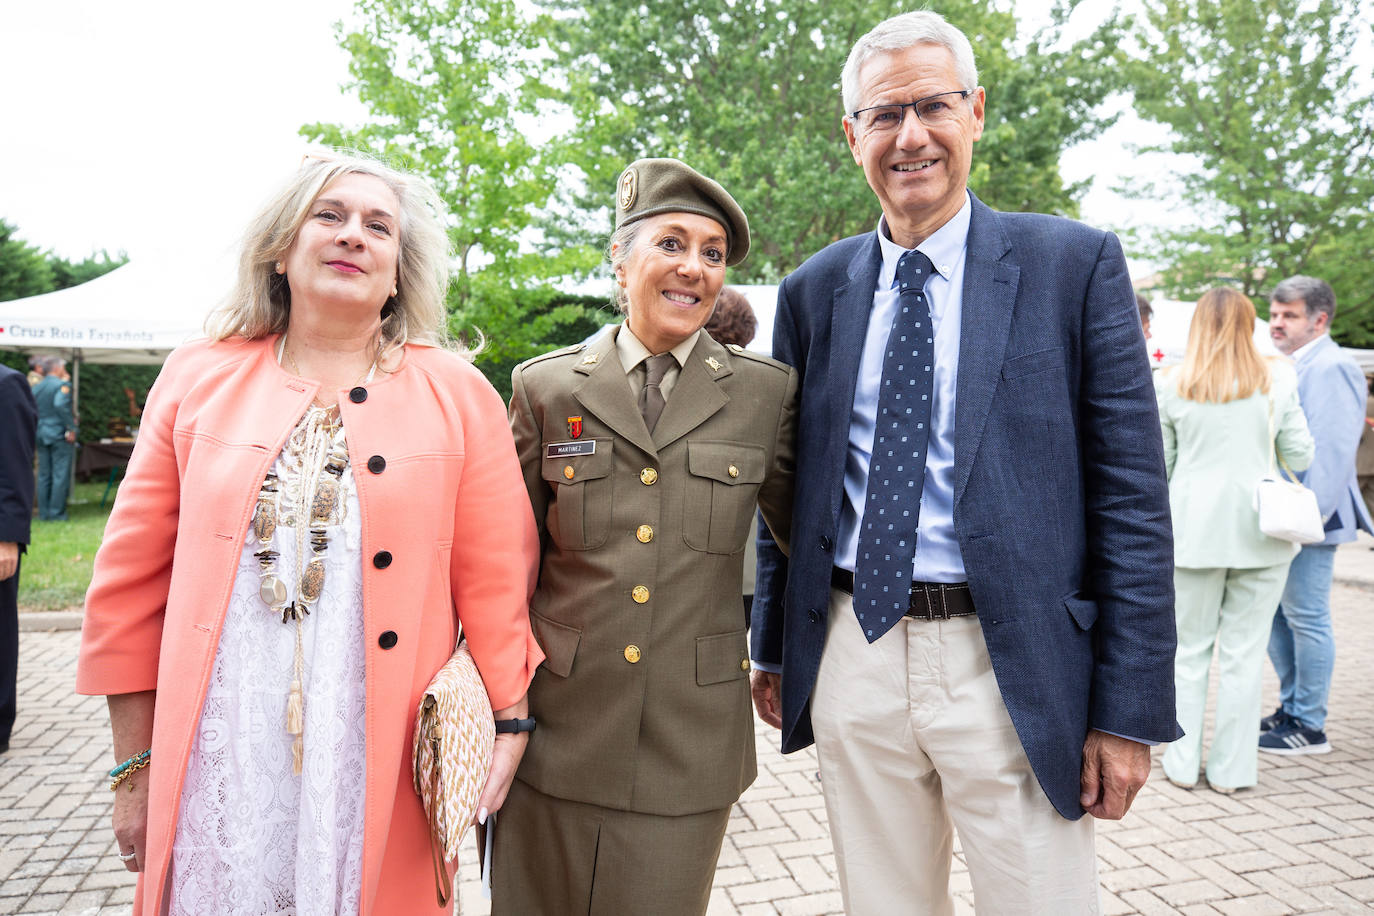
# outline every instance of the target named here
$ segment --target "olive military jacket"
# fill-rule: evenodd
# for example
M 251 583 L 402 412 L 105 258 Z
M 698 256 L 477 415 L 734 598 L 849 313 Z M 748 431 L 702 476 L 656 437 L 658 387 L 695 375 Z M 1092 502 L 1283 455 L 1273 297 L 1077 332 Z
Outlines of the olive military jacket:
M 531 606 L 531 626 L 547 657 L 530 686 L 530 707 L 539 724 L 516 775 L 544 794 L 621 810 L 678 816 L 723 808 L 733 804 L 756 775 L 747 643 L 739 600 L 746 541 L 757 504 L 777 537 L 788 539 L 794 459 L 796 376 L 792 369 L 766 357 L 721 345 L 703 333 L 687 359 L 652 435 L 646 428 L 615 346 L 615 333 L 605 333 L 591 342 L 534 358 L 515 369 L 509 418 L 543 546 L 539 580 Z

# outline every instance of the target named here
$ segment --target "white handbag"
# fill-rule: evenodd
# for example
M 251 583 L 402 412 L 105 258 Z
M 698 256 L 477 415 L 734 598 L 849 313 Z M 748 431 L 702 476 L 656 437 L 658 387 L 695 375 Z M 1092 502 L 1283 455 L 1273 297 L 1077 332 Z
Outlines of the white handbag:
M 1256 483 L 1253 507 L 1258 511 L 1259 528 L 1263 534 L 1299 545 L 1318 543 L 1325 540 L 1326 534 L 1315 494 L 1296 480 L 1296 475 L 1282 458 L 1276 455 L 1272 395 L 1269 400 L 1269 472 Z

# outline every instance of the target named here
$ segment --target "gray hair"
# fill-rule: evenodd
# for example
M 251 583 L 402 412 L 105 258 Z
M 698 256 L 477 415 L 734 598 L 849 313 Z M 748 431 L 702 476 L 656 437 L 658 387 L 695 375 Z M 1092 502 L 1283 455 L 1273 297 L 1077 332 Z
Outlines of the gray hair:
M 929 11 L 916 11 L 897 15 L 881 22 L 856 42 L 847 59 L 841 75 L 842 98 L 846 116 L 860 107 L 859 75 L 864 65 L 877 54 L 902 51 L 923 43 L 946 48 L 954 58 L 956 74 L 962 89 L 972 90 L 978 87 L 978 75 L 972 46 L 962 31 L 947 22 L 940 14 Z
M 63 357 L 56 355 L 47 355 L 40 358 L 40 363 L 45 373 L 51 373 L 56 370 L 65 367 L 66 362 Z
M 606 255 L 612 271 L 613 287 L 613 304 L 623 314 L 628 314 L 628 291 L 616 282 L 615 271 L 627 262 L 636 245 L 639 229 L 644 220 L 637 220 L 622 225 L 615 230 L 610 238 Z
M 1276 285 L 1271 295 L 1271 300 L 1286 304 L 1302 300 L 1305 304 L 1306 315 L 1309 320 L 1315 318 L 1316 313 L 1321 312 L 1328 316 L 1328 327 L 1335 317 L 1336 303 L 1334 291 L 1326 281 L 1311 276 L 1297 275 L 1282 281 Z
M 276 273 L 275 264 L 286 256 L 318 195 L 332 182 L 346 174 L 362 174 L 380 179 L 396 196 L 400 204 L 398 241 L 397 294 L 388 298 L 381 308 L 381 343 L 384 353 L 411 343 L 444 347 L 448 341 L 446 299 L 449 275 L 450 242 L 442 221 L 443 208 L 436 192 L 425 179 L 356 153 L 344 152 L 329 158 L 309 158 L 251 222 L 243 240 L 236 282 L 225 302 L 206 319 L 206 334 L 219 340 L 238 335 L 252 339 L 286 331 L 290 315 L 290 291 L 286 278 Z

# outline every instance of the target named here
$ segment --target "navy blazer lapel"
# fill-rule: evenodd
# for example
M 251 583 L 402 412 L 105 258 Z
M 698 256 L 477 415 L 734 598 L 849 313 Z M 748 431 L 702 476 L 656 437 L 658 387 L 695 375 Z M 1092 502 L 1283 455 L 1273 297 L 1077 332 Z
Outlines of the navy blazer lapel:
M 851 261 L 847 268 L 848 282 L 837 287 L 832 298 L 829 365 L 833 399 L 829 418 L 832 440 L 847 443 L 860 364 L 882 258 L 876 230 Z M 842 468 L 848 446 L 840 450 Z
M 972 202 L 961 309 L 961 324 L 955 410 L 955 504 L 959 502 L 966 487 L 1000 376 L 1018 289 L 1020 268 L 1011 256 L 1011 247 L 997 214 L 971 194 Z

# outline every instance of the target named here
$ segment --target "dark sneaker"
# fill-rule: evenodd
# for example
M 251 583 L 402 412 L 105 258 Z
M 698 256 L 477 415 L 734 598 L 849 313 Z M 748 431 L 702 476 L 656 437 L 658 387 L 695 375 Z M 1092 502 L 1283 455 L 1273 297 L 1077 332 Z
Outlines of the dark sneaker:
M 1266 733 L 1276 728 L 1287 720 L 1287 716 L 1284 711 L 1282 705 L 1271 714 L 1262 718 L 1259 723 L 1260 733 Z
M 1332 750 L 1324 731 L 1308 729 L 1292 719 L 1288 719 L 1282 724 L 1259 737 L 1258 746 L 1260 752 L 1282 755 L 1326 754 Z

